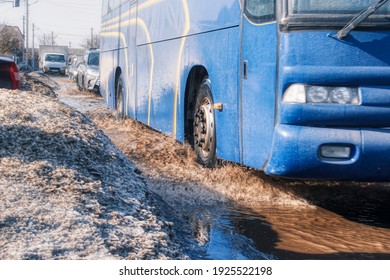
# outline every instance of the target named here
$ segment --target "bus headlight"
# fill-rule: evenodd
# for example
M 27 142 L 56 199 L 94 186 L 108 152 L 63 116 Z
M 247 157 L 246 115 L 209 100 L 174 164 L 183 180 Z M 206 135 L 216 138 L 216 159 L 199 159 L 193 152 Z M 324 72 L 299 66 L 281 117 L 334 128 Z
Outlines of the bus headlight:
M 331 91 L 330 94 L 330 98 L 333 103 L 344 104 L 353 104 L 354 100 L 352 100 L 358 96 L 354 96 L 354 95 L 353 91 L 349 88 L 343 87 L 339 87 L 341 88 L 336 88 Z M 357 100 L 354 101 L 357 102 Z
M 311 86 L 306 89 L 307 91 L 306 96 L 307 94 L 307 101 L 310 103 L 324 103 L 329 97 L 329 92 L 325 87 L 319 86 Z
M 306 103 L 306 92 L 305 85 L 301 84 L 294 84 L 290 86 L 289 86 L 285 93 L 283 97 L 283 102 L 286 103 L 299 103 L 301 104 Z
M 360 104 L 360 99 L 359 92 L 358 88 L 346 87 L 334 87 L 318 86 L 314 86 L 299 84 L 294 84 L 288 87 L 283 97 L 283 103 L 296 103 L 301 104 L 308 103 L 331 104 L 349 104 L 356 105 Z

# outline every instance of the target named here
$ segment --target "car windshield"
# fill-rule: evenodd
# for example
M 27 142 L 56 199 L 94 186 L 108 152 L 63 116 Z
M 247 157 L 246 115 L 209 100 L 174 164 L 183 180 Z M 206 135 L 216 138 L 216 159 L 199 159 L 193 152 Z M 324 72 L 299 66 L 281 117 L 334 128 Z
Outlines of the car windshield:
M 92 65 L 99 66 L 99 53 L 97 53 L 93 52 L 92 54 L 91 52 L 88 58 L 88 65 Z
M 354 15 L 360 12 L 365 9 L 369 6 L 379 1 L 377 0 L 325 0 L 288 0 L 288 13 L 291 15 L 311 15 L 315 14 L 338 15 Z M 375 14 L 378 15 L 390 15 L 390 1 L 381 7 Z
M 51 55 L 46 55 L 45 60 L 45 61 L 52 62 L 65 62 L 65 58 L 64 55 L 49 54 Z

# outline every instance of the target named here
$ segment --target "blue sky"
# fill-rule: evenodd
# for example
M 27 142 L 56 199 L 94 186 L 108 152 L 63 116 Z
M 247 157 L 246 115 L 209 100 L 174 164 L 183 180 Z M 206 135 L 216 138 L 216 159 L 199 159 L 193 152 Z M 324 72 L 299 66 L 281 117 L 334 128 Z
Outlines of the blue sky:
M 91 27 L 95 35 L 100 32 L 101 0 L 29 0 L 30 11 L 29 20 L 30 31 L 29 38 L 29 45 L 32 46 L 32 24 L 34 23 L 36 28 L 35 33 L 36 37 L 35 46 L 39 45 L 38 37 L 43 37 L 44 34 L 51 34 L 52 31 L 57 37 L 57 43 L 61 45 L 67 45 L 71 44 L 72 47 L 79 47 L 85 38 L 91 36 Z M 23 33 L 23 17 L 26 13 L 26 9 L 25 0 L 20 0 L 20 7 L 14 9 L 11 2 L 1 3 L 6 0 L 0 0 L 0 24 L 4 23 L 8 25 L 13 25 L 18 26 Z

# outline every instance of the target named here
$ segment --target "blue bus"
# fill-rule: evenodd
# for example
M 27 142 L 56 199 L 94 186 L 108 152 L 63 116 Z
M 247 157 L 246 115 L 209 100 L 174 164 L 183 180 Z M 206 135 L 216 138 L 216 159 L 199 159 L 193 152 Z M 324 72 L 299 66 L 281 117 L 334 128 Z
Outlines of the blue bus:
M 129 116 L 182 142 L 188 142 L 193 146 L 201 164 L 213 167 L 217 158 L 235 162 L 261 170 L 268 174 L 285 177 L 369 181 L 388 181 L 390 177 L 390 2 L 386 0 L 197 0 L 103 0 L 101 34 L 101 92 L 109 106 L 116 109 L 118 116 Z

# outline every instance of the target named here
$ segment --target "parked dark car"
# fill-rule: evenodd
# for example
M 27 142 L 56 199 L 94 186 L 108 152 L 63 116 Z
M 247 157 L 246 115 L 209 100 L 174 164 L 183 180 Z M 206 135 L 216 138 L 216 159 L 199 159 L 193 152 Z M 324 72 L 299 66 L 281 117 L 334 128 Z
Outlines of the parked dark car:
M 78 88 L 82 91 L 87 91 L 85 90 L 99 92 L 100 80 L 99 73 L 99 69 L 100 51 L 97 49 L 91 49 L 93 50 L 88 50 L 84 57 L 84 62 L 80 64 L 78 68 L 77 81 Z
M 19 70 L 15 62 L 12 58 L 5 56 L 0 55 L 0 88 L 13 89 L 20 89 L 20 75 Z

